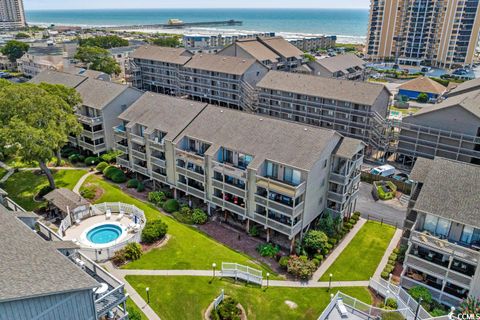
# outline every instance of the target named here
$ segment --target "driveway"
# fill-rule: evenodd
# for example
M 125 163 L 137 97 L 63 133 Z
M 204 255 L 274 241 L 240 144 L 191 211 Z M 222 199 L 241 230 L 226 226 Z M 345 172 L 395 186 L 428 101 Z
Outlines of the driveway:
M 396 199 L 385 201 L 378 200 L 376 203 L 371 194 L 372 185 L 362 182 L 361 181 L 359 194 L 356 207 L 356 211 L 362 212 L 362 217 L 366 218 L 370 217 L 379 220 L 384 219 L 384 222 L 393 225 L 397 225 L 400 229 L 403 225 L 406 216 L 406 206 L 404 206 Z

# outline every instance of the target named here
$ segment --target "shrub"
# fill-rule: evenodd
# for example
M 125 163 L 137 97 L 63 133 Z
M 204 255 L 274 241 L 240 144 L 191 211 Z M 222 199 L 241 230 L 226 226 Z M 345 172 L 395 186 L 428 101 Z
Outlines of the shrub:
M 237 307 L 238 303 L 238 301 L 237 301 L 231 297 L 227 297 L 218 305 L 217 309 L 212 312 L 213 318 L 212 316 L 213 319 L 226 320 L 240 320 L 241 310 Z
M 38 191 L 38 192 L 37 196 L 40 198 L 44 197 L 44 196 L 54 190 L 48 185 L 47 185 L 43 187 Z
M 389 256 L 389 260 L 395 260 L 396 262 L 397 258 L 397 254 L 393 253 Z
M 416 286 L 409 289 L 408 292 L 412 297 L 413 298 L 418 302 L 421 297 L 425 303 L 430 304 L 432 301 L 432 296 L 429 290 L 426 288 L 422 286 Z
M 113 150 L 104 154 L 100 157 L 102 161 L 109 163 L 114 163 L 116 159 L 116 157 L 121 155 L 124 153 L 118 150 Z
M 73 153 L 75 154 L 71 154 L 68 158 L 69 161 L 73 164 L 74 164 L 80 161 L 80 155 L 77 153 Z
M 125 254 L 125 250 L 123 249 L 116 251 L 113 257 L 112 258 L 112 263 L 117 266 L 124 264 L 126 261 L 127 260 Z
M 317 255 L 314 255 L 314 259 L 315 259 L 321 262 L 322 261 L 324 260 L 324 256 L 319 254 L 315 254 Z
M 311 260 L 317 268 L 319 267 L 320 263 L 320 261 L 314 258 L 314 259 Z
M 391 298 L 387 298 L 386 301 L 385 306 L 387 307 L 395 310 L 398 309 L 398 304 L 396 300 L 396 299 L 389 297 Z
M 125 257 L 127 260 L 134 261 L 140 259 L 140 258 L 142 255 L 142 250 L 141 245 L 135 242 L 133 242 L 126 245 L 123 250 L 125 251 Z
M 461 302 L 458 308 L 460 312 L 466 314 L 477 313 L 480 307 L 480 299 L 473 296 L 469 296 Z
M 102 171 L 104 176 L 108 179 L 110 179 L 113 173 L 117 168 L 114 166 L 110 166 L 112 165 L 108 166 Z
M 89 166 L 91 165 L 93 165 L 91 166 L 96 165 L 100 163 L 100 158 L 96 157 L 88 157 L 84 159 L 84 161 L 85 165 Z
M 192 214 L 192 219 L 195 224 L 200 225 L 204 224 L 207 222 L 208 218 L 207 214 L 202 210 L 200 209 L 195 209 Z
M 78 155 L 78 151 L 76 149 L 69 147 L 64 147 L 60 152 L 62 157 L 67 158 L 71 155 L 77 153 Z
M 274 246 L 270 243 L 266 243 L 268 244 L 259 244 L 256 248 L 256 249 L 260 254 L 263 257 L 269 257 L 273 258 L 280 250 L 281 249 L 277 246 Z
M 355 216 L 359 218 L 360 218 L 361 214 L 359 211 L 357 211 L 353 213 L 353 216 Z
M 131 307 L 127 306 L 127 308 L 128 316 L 129 320 L 142 320 L 142 316 L 139 310 L 135 309 Z
M 168 228 L 168 227 L 165 223 L 160 220 L 155 220 L 151 221 L 148 221 L 146 224 L 144 230 L 143 228 L 141 239 L 142 237 L 142 242 L 148 244 L 153 243 L 162 238 L 166 235 Z
M 400 251 L 400 249 L 399 248 L 395 248 L 393 251 L 393 253 L 398 255 Z
M 385 268 L 384 267 L 384 271 L 389 272 L 387 273 L 391 273 L 394 269 L 394 266 L 390 264 L 387 264 Z
M 327 248 L 323 248 L 320 252 L 323 256 L 329 255 L 327 254 L 331 251 Z
M 141 192 L 145 191 L 145 186 L 144 184 L 140 182 L 136 188 L 137 192 Z
M 433 317 L 441 317 L 447 315 L 448 313 L 447 311 L 441 308 L 435 308 L 430 311 L 429 310 L 429 314 Z
M 172 215 L 176 220 L 182 223 L 190 225 L 194 224 L 193 220 L 191 215 L 182 214 L 181 212 L 177 211 L 175 212 L 173 212 Z
M 127 181 L 126 187 L 129 188 L 137 188 L 139 184 L 139 181 L 136 179 L 131 179 Z
M 111 178 L 112 181 L 116 183 L 122 183 L 127 181 L 127 178 L 124 172 L 121 170 L 117 168 L 117 171 L 114 172 Z
M 260 233 L 260 232 L 257 226 L 255 225 L 251 227 L 249 231 L 249 235 L 253 237 L 258 237 Z
M 282 256 L 279 260 L 279 266 L 284 269 L 287 269 L 288 264 L 289 260 L 289 257 L 287 256 Z
M 303 244 L 305 248 L 307 251 L 312 253 L 320 251 L 328 246 L 328 238 L 326 234 L 322 231 L 312 230 L 310 230 L 305 236 L 303 240 Z
M 348 231 L 352 229 L 353 227 L 353 225 L 349 222 L 348 222 L 344 224 L 344 226 Z
M 389 273 L 385 271 L 384 270 L 381 274 L 381 277 L 386 280 L 390 279 L 389 278 Z
M 109 166 L 108 163 L 104 162 L 100 162 L 96 167 L 96 170 L 100 172 L 102 172 Z
M 352 226 L 356 224 L 357 222 L 357 220 L 352 218 L 349 220 L 350 225 L 351 223 L 352 225 Z
M 287 269 L 289 273 L 298 277 L 301 279 L 306 280 L 310 278 L 313 274 L 317 268 L 316 268 L 315 264 L 307 259 L 305 259 L 306 257 L 291 256 L 288 262 Z
M 166 197 L 164 193 L 159 191 L 154 191 L 156 192 L 149 192 L 148 197 L 148 201 L 149 201 L 157 205 L 166 200 Z
M 424 93 L 420 93 L 417 97 L 416 101 L 420 103 L 424 103 L 428 102 L 429 99 L 428 94 Z
M 96 187 L 93 185 L 89 185 L 84 187 L 83 187 L 80 192 L 81 196 L 86 199 L 90 199 L 90 200 L 95 198 L 96 192 Z
M 338 240 L 335 238 L 329 238 L 328 241 L 329 244 L 333 246 L 337 244 Z
M 163 205 L 163 209 L 168 213 L 172 213 L 178 210 L 179 208 L 179 204 L 177 200 L 173 199 L 168 199 Z

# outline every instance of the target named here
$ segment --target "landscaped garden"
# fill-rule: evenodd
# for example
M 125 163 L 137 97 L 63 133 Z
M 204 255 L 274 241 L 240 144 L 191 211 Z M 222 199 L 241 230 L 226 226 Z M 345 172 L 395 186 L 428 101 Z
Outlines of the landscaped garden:
M 163 214 L 152 204 L 148 204 L 129 195 L 122 190 L 119 185 L 115 185 L 110 183 L 98 176 L 92 176 L 87 179 L 86 184 L 92 185 L 102 189 L 102 194 L 100 198 L 96 199 L 95 203 L 112 202 L 122 202 L 134 205 L 144 211 L 148 221 L 160 219 L 167 224 L 169 238 L 165 244 L 159 248 L 155 248 L 143 254 L 141 258 L 124 266 L 123 268 L 130 269 L 175 269 L 186 270 L 190 269 L 203 270 L 210 270 L 213 262 L 220 266 L 221 262 L 229 262 L 238 263 L 259 269 L 274 274 L 270 269 L 253 261 L 250 257 L 237 252 L 219 243 L 198 231 L 194 228 L 183 224 L 168 216 Z
M 213 282 L 211 277 L 193 277 L 189 276 L 179 277 L 139 276 L 127 276 L 126 279 L 147 302 L 146 288 L 149 287 L 150 305 L 162 320 L 191 319 L 201 319 L 202 315 L 210 304 L 220 293 L 223 288 L 226 295 L 231 296 L 243 306 L 247 313 L 248 319 L 279 319 L 283 320 L 292 319 L 317 319 L 329 302 L 331 293 L 335 293 L 339 290 L 366 303 L 371 304 L 372 300 L 369 292 L 366 288 L 362 287 L 331 289 L 330 293 L 327 288 L 294 288 L 274 287 L 262 288 L 242 283 L 235 284 L 232 280 L 216 278 Z
M 39 171 L 20 171 L 15 173 L 3 184 L 2 188 L 8 193 L 10 198 L 26 210 L 31 211 L 39 209 L 46 202 L 42 201 L 36 201 L 34 198 L 43 188 L 48 186 L 48 182 L 47 177 Z M 73 188 L 77 182 L 87 171 L 79 169 L 77 170 L 61 170 L 53 172 L 54 177 L 57 187 L 62 188 L 73 189 Z
M 320 279 L 320 281 L 329 281 L 329 274 L 333 274 L 332 281 L 356 281 L 369 280 L 374 274 L 395 232 L 395 228 L 391 226 L 372 221 L 368 221 L 358 232 L 348 245 Z

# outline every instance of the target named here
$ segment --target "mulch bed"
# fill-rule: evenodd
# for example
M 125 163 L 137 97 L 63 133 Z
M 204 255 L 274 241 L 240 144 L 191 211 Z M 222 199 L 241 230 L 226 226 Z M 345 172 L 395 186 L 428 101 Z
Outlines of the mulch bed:
M 166 245 L 171 237 L 167 234 L 166 236 L 159 240 L 151 244 L 147 244 L 141 243 L 143 253 L 146 253 L 151 250 L 154 249 L 162 247 Z

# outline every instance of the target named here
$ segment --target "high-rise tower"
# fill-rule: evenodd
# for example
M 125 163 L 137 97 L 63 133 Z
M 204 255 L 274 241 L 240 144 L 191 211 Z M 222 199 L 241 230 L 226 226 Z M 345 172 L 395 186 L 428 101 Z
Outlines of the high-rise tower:
M 21 28 L 26 27 L 26 22 L 23 4 L 23 0 L 0 0 L 0 30 L 11 29 L 17 29 Z

